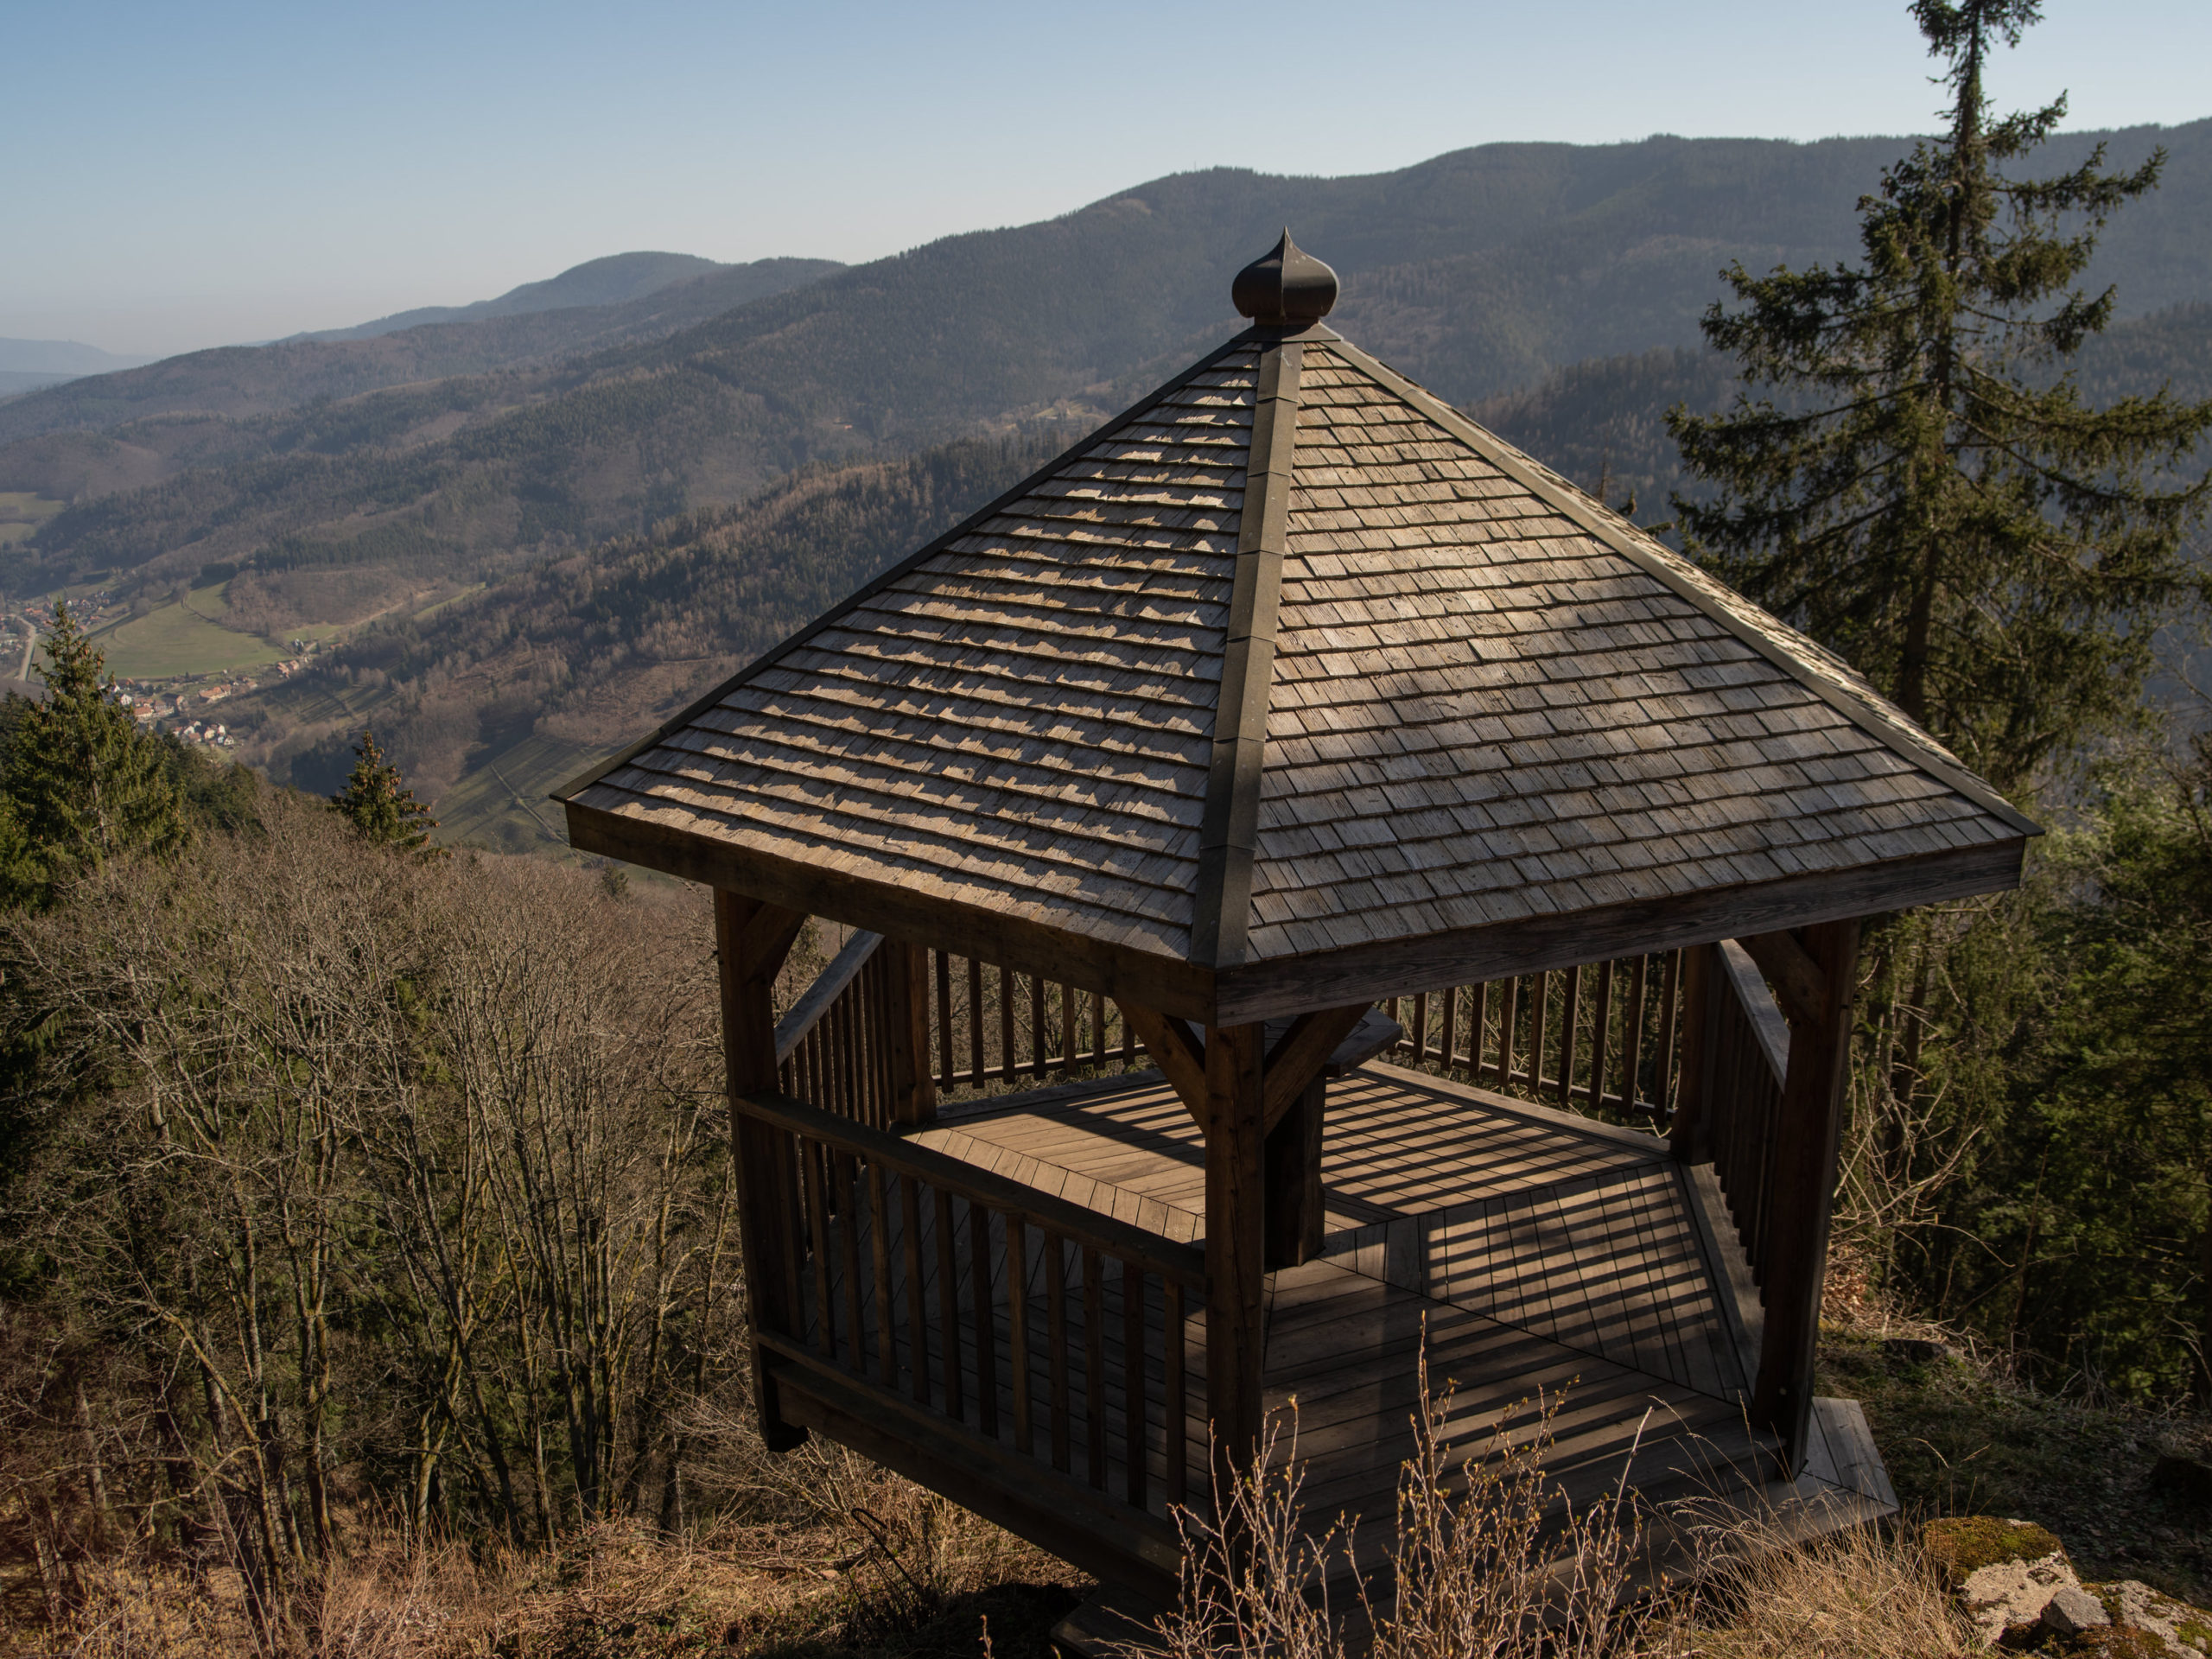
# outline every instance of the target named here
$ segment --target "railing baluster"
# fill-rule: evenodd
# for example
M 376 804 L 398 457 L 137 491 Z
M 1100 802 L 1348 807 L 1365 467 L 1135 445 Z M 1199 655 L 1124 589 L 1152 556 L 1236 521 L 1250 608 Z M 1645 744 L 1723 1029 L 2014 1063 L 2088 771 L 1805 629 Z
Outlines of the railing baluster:
M 1019 1060 L 1016 1039 L 1014 1000 L 1014 974 L 1011 969 L 1001 964 L 998 969 L 999 988 L 999 1008 L 1001 1044 L 1000 1074 L 1003 1080 L 1011 1083 L 1019 1077 Z
M 1519 992 L 1518 976 L 1504 979 L 1500 1020 L 1500 1065 L 1499 1081 L 1501 1089 L 1510 1089 L 1515 1079 L 1517 1042 L 1517 1022 Z
M 976 1358 L 976 1389 L 981 1431 L 988 1437 L 995 1439 L 998 1432 L 998 1393 L 995 1357 L 995 1313 L 992 1294 L 992 1233 L 989 1208 L 971 1199 L 968 1207 L 969 1235 L 973 1302 L 972 1317 Z
M 1027 1070 L 1032 1077 L 1042 1077 L 1046 1066 L 1046 989 L 1044 976 L 1032 972 L 1028 976 L 1030 997 L 1030 1051 Z
M 1126 1499 L 1139 1509 L 1147 1506 L 1147 1440 L 1144 1274 L 1136 1263 L 1126 1261 L 1122 1263 L 1121 1285 L 1123 1300 L 1123 1365 Z
M 1660 1015 L 1660 1046 L 1657 1060 L 1657 1078 L 1653 1100 L 1662 1120 L 1671 1109 L 1678 1092 L 1675 1076 L 1678 1047 L 1684 952 L 1680 948 L 1664 956 Z
M 1633 1113 L 1641 1097 L 1641 1065 L 1644 1040 L 1648 957 L 1640 954 L 1632 959 L 1630 994 L 1625 1022 L 1622 1108 Z
M 1163 1355 L 1165 1380 L 1163 1419 L 1166 1493 L 1170 1503 L 1181 1504 L 1188 1502 L 1186 1426 L 1187 1402 L 1185 1369 L 1185 1350 L 1182 1286 L 1171 1281 L 1164 1282 Z
M 933 1187 L 937 1243 L 940 1338 L 942 1345 L 941 1372 L 946 1414 L 963 1422 L 965 1416 L 959 1331 L 959 1294 L 952 1193 L 942 1187 Z
M 1605 1078 L 1610 1044 L 1610 1027 L 1615 963 L 1610 959 L 1599 964 L 1597 993 L 1593 1010 L 1591 1071 L 1588 1099 L 1593 1109 L 1602 1107 L 1605 1090 Z
M 938 1060 L 936 1074 L 941 1089 L 951 1088 L 956 1066 L 950 953 L 940 950 L 931 950 L 936 1010 Z
M 835 1319 L 830 1272 L 830 1236 L 823 1190 L 823 1153 L 815 1142 L 801 1143 L 808 1214 L 812 1249 L 817 1312 L 819 1323 L 818 1344 L 825 1357 L 835 1362 Z
M 1089 1484 L 1101 1491 L 1106 1490 L 1106 1415 L 1103 1399 L 1105 1368 L 1103 1326 L 1103 1267 L 1097 1249 L 1087 1244 L 1082 1247 L 1086 1370 L 1085 1396 Z
M 1427 1058 L 1429 995 L 1423 993 L 1414 995 L 1413 1027 L 1409 1034 L 1412 1041 L 1414 1058 L 1417 1065 Z
M 839 1230 L 849 1347 L 849 1370 L 865 1375 L 866 1363 L 861 1263 L 857 1214 L 859 1182 L 857 1161 L 849 1154 L 838 1154 L 831 1164 L 839 1192 Z
M 880 1380 L 887 1389 L 897 1384 L 897 1361 L 895 1335 L 894 1287 L 891 1272 L 889 1215 L 886 1179 L 881 1166 L 872 1161 L 868 1164 L 869 1226 L 875 1300 Z
M 1550 975 L 1547 970 L 1534 975 L 1534 988 L 1530 1007 L 1530 1042 L 1528 1078 L 1529 1093 L 1541 1096 L 1543 1085 L 1543 1067 L 1547 1041 Z
M 926 1407 L 930 1400 L 928 1322 L 925 1301 L 921 1244 L 922 1218 L 918 1183 L 913 1175 L 902 1173 L 899 1179 L 904 1259 L 908 1317 L 912 1390 L 916 1400 Z
M 1442 994 L 1441 1026 L 1440 1055 L 1447 1069 L 1455 1065 L 1458 1036 L 1457 1023 L 1459 996 L 1457 986 L 1446 988 Z
M 1070 1424 L 1071 1409 L 1068 1374 L 1068 1336 L 1065 1302 L 1065 1250 L 1060 1237 L 1047 1230 L 1044 1236 L 1051 1392 L 1051 1450 L 1052 1468 L 1064 1473 L 1071 1471 Z
M 1033 1404 L 1031 1393 L 1027 1233 L 1025 1224 L 1018 1215 L 1007 1214 L 1004 1219 L 1006 1243 L 1012 1404 L 1015 1451 L 1025 1456 L 1033 1455 Z
M 1073 1070 L 1079 1064 L 1079 1054 L 1075 989 L 1071 984 L 1063 982 L 1059 987 L 1060 1027 L 1058 1046 L 1061 1057 L 1058 1068 L 1063 1071 Z
M 1486 1061 L 1489 983 L 1482 981 L 1471 987 L 1470 1071 L 1478 1083 L 1484 1074 Z
M 986 1079 L 985 1048 L 986 1045 L 982 963 L 971 956 L 966 963 L 966 982 L 968 992 L 969 1050 L 970 1064 L 967 1080 L 981 1088 Z
M 1563 970 L 1560 1075 L 1558 1080 L 1558 1098 L 1561 1106 L 1568 1105 L 1573 1096 L 1574 1086 L 1573 1076 L 1579 1043 L 1579 1021 L 1581 969 L 1580 964 Z

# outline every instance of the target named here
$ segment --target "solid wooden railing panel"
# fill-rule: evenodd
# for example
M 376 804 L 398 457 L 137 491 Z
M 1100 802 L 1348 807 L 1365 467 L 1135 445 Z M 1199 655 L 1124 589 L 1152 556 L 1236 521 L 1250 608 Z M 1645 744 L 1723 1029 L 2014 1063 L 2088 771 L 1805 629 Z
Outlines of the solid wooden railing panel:
M 1705 1139 L 1712 1150 L 1716 1177 L 1734 1221 L 1755 1282 L 1765 1291 L 1774 1217 L 1770 1187 L 1773 1149 L 1778 1135 L 1789 1043 L 1788 1024 L 1766 982 L 1745 951 L 1733 941 L 1723 941 L 1715 948 L 1710 995 L 1713 1003 L 1705 1109 L 1710 1126 Z

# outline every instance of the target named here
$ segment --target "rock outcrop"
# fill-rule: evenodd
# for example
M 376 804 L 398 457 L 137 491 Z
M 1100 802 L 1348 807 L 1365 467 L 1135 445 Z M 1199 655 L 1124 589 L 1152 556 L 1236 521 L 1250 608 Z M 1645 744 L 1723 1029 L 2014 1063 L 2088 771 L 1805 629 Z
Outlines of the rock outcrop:
M 2107 1659 L 2212 1659 L 2212 1614 L 2133 1580 L 2083 1584 L 2055 1534 L 2031 1522 L 1984 1516 L 1936 1520 L 1923 1529 L 1921 1541 L 1986 1645 L 2054 1654 L 2101 1655 Z

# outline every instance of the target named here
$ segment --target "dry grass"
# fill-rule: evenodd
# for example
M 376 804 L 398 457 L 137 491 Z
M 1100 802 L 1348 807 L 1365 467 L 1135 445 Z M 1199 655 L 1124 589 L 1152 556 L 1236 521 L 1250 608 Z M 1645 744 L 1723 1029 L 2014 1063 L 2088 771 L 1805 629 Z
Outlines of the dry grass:
M 1794 1547 L 1773 1522 L 1754 1520 L 1722 1541 L 1694 1595 L 1646 1630 L 1643 1644 L 1658 1659 L 1948 1659 L 1977 1651 L 1979 1645 L 1934 1567 L 1902 1531 L 1858 1527 Z
M 554 1551 L 478 1557 L 456 1546 L 411 1548 L 395 1530 L 367 1529 L 293 1597 L 282 1628 L 257 1627 L 236 1574 L 126 1564 L 81 1563 L 74 1603 L 61 1629 L 20 1627 L 0 1634 L 0 1655 L 121 1659 L 667 1659 L 750 1652 L 798 1656 L 862 1652 L 913 1659 L 975 1656 L 987 1624 L 1003 1655 L 1046 1654 L 1047 1631 L 1089 1586 L 1079 1573 L 957 1507 L 835 1446 L 810 1446 L 786 1459 L 740 1459 L 758 1478 L 732 1469 L 733 1518 L 697 1538 L 671 1539 L 626 1523 L 606 1523 L 567 1538 Z

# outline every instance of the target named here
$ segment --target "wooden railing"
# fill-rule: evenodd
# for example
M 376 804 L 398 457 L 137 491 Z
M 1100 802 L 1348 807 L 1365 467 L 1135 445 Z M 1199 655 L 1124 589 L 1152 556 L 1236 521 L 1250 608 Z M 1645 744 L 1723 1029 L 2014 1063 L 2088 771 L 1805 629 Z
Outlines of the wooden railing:
M 881 935 L 857 931 L 777 1027 L 777 1056 L 779 1086 L 787 1096 L 871 1127 L 888 1129 L 895 1122 L 894 1084 L 891 1065 L 893 988 Z
M 1664 1118 L 1675 1099 L 1681 1022 L 1681 951 L 1623 958 L 1386 1001 L 1382 1007 L 1407 1028 L 1393 1058 L 1450 1068 L 1511 1093 L 1565 1105 Z
M 920 1144 L 789 1099 L 741 1099 L 762 1230 L 755 1334 L 768 1349 L 824 1364 L 958 1424 L 995 1445 L 1160 1516 L 1192 1498 L 1191 1458 L 1204 1444 L 1203 1379 L 1190 1375 L 1189 1319 L 1204 1313 L 1205 1252 L 1083 1208 Z
M 1711 1148 L 1716 1177 L 1736 1224 L 1755 1282 L 1765 1288 L 1772 1216 L 1769 1199 L 1789 1044 L 1788 1025 L 1768 985 L 1743 947 L 1731 940 L 1712 947 L 1702 1141 Z
M 937 1086 L 944 1091 L 985 1088 L 995 1083 L 1039 1083 L 1072 1073 L 1128 1068 L 1145 1064 L 1142 1046 L 1110 997 L 997 964 L 933 950 L 929 952 L 931 995 L 932 1066 Z

